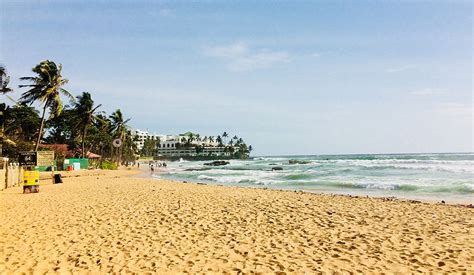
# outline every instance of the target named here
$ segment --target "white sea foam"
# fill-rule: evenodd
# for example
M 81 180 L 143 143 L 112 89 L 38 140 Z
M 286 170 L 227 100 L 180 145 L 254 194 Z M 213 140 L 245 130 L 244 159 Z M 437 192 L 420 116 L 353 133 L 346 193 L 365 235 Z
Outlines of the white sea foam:
M 327 160 L 317 161 L 321 164 L 326 163 L 332 163 L 347 167 L 352 167 L 350 166 L 384 169 L 388 168 L 399 169 L 408 169 L 423 170 L 462 173 L 474 173 L 474 161 L 467 160 L 465 161 L 436 160 L 428 160 L 406 159 L 395 159 L 373 160 L 354 160 L 350 159 L 348 160 Z
M 408 155 L 346 156 L 328 158 L 324 157 L 263 157 L 252 160 L 233 160 L 230 165 L 219 167 L 206 167 L 200 162 L 170 163 L 168 168 L 170 177 L 233 185 L 259 186 L 264 185 L 280 188 L 288 188 L 308 190 L 357 190 L 379 190 L 383 192 L 404 192 L 408 194 L 417 194 L 421 192 L 436 192 L 436 194 L 462 194 L 471 195 L 474 191 L 474 154 L 462 154 L 456 155 L 448 154 L 426 154 L 424 155 Z M 291 159 L 310 160 L 310 163 L 302 165 L 291 165 L 287 162 Z M 275 164 L 283 168 L 283 171 L 271 171 Z

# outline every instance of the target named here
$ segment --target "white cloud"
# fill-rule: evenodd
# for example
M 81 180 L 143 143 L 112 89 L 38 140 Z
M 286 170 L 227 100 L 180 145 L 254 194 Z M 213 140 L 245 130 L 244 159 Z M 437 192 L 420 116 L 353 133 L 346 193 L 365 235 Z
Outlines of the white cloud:
M 203 53 L 208 56 L 222 60 L 227 63 L 228 69 L 232 71 L 252 71 L 252 70 L 268 68 L 280 63 L 286 63 L 291 61 L 290 55 L 284 51 L 274 51 L 266 49 L 250 49 L 250 47 L 244 43 L 236 43 L 228 45 L 203 48 Z
M 426 89 L 422 89 L 414 91 L 411 94 L 415 96 L 438 96 L 447 94 L 448 93 L 444 90 L 427 88 Z
M 444 103 L 437 106 L 436 105 L 435 111 L 439 114 L 446 116 L 463 117 L 469 117 L 474 120 L 473 106 L 474 107 L 472 104 L 464 103 Z
M 309 55 L 311 56 L 309 57 L 317 58 L 321 57 L 321 54 L 317 53 L 313 53 Z
M 417 65 L 413 64 L 410 64 L 406 65 L 398 67 L 389 68 L 385 70 L 388 73 L 396 73 L 405 71 L 415 69 L 417 68 Z

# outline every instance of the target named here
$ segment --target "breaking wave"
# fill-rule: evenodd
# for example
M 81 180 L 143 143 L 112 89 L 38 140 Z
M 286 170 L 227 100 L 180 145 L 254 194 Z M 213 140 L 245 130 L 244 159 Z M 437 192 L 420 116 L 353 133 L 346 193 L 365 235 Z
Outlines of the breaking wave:
M 448 196 L 452 194 L 464 194 L 470 201 L 474 192 L 474 154 L 418 154 L 396 155 L 351 155 L 329 156 L 297 156 L 259 157 L 248 160 L 239 160 L 231 161 L 230 165 L 215 167 L 204 167 L 202 162 L 191 161 L 185 162 L 172 162 L 168 167 L 168 173 L 160 174 L 159 177 L 220 184 L 248 186 L 267 186 L 273 188 L 281 188 L 299 190 L 340 192 L 354 190 L 358 192 L 373 191 L 381 192 L 382 195 L 394 195 L 407 194 L 423 196 L 427 194 L 435 194 L 439 196 Z M 279 171 L 271 171 L 275 167 L 279 167 Z

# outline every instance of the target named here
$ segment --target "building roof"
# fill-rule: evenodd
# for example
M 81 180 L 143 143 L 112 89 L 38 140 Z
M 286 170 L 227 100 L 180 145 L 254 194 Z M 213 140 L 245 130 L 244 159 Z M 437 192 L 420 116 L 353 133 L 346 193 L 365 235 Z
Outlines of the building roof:
M 197 135 L 189 131 L 183 134 L 178 135 L 180 136 L 184 136 Z

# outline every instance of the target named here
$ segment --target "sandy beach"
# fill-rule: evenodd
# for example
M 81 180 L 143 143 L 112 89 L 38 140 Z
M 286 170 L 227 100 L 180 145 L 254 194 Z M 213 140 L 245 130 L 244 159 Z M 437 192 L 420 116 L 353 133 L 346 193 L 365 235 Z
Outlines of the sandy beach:
M 374 273 L 443 272 L 474 273 L 474 209 L 449 205 L 400 201 L 384 201 L 380 199 L 310 194 L 297 192 L 203 185 L 142 178 L 133 175 L 133 171 L 120 171 L 91 176 L 65 178 L 63 184 L 41 186 L 40 193 L 23 195 L 20 188 L 12 188 L 0 192 L 1 212 L 1 243 L 0 272 L 10 274 L 24 272 L 120 272 L 240 272 L 326 272 L 330 271 Z

